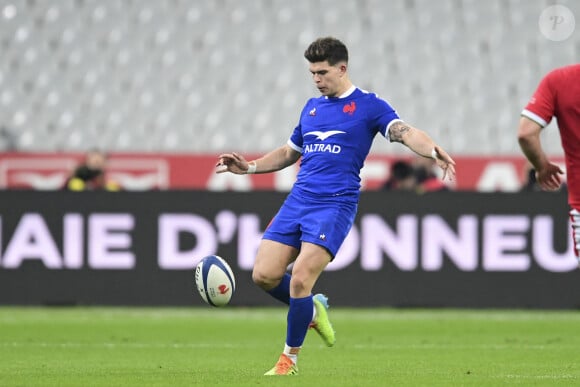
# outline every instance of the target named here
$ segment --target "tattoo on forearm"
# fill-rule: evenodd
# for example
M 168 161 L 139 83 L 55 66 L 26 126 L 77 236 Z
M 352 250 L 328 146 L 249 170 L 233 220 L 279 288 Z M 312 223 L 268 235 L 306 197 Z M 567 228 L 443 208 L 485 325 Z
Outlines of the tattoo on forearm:
M 401 142 L 402 144 L 404 132 L 405 133 L 409 131 L 410 131 L 411 127 L 406 124 L 403 122 L 394 122 L 389 129 L 389 134 L 391 142 Z

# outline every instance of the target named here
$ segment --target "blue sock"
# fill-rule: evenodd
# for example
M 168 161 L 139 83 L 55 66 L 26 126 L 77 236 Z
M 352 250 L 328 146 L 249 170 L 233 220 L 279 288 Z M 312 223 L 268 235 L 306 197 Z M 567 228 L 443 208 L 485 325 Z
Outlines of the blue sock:
M 287 333 L 286 344 L 291 347 L 300 347 L 303 343 L 310 323 L 312 319 L 313 311 L 313 295 L 302 298 L 290 298 L 290 304 L 287 320 Z
M 282 278 L 282 279 L 278 286 L 268 291 L 269 294 L 275 298 L 288 305 L 290 304 L 290 278 L 291 278 L 290 274 L 286 273 Z

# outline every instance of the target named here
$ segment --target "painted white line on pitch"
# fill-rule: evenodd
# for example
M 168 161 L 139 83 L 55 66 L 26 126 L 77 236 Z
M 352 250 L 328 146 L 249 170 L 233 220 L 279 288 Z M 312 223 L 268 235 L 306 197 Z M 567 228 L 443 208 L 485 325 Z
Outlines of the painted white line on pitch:
M 577 348 L 577 345 L 566 345 L 558 344 L 557 347 L 551 345 L 535 344 L 515 344 L 511 345 L 503 344 L 477 344 L 473 345 L 463 344 L 403 344 L 399 345 L 385 344 L 386 345 L 376 344 L 365 345 L 363 344 L 355 344 L 350 348 L 365 350 L 386 350 L 393 349 L 397 350 L 412 349 L 455 349 L 462 350 L 466 349 L 487 350 L 512 350 L 516 349 L 537 350 L 562 349 Z
M 406 310 L 396 311 L 376 311 L 363 310 L 348 314 L 348 320 L 378 320 L 385 321 L 389 320 L 398 321 L 420 321 L 424 320 L 443 321 L 457 320 L 494 321 L 580 321 L 580 313 L 576 311 L 565 312 L 559 311 L 498 311 L 494 310 L 486 311 L 437 310 L 413 311 Z M 342 317 L 343 310 L 338 309 L 336 313 L 332 314 L 333 318 Z
M 12 341 L 8 342 L 0 342 L 0 347 L 25 348 L 23 347 L 40 348 L 81 348 L 85 347 L 96 348 L 113 348 L 156 349 L 165 349 L 169 348 L 178 349 L 195 349 L 206 348 L 225 349 L 246 348 L 250 347 L 255 348 L 260 348 L 264 346 L 257 344 L 250 344 L 246 343 L 240 344 L 206 342 L 204 343 L 162 343 L 116 342 L 88 343 L 78 342 L 40 342 L 18 341 Z M 549 345 L 539 345 L 528 344 L 520 345 L 490 344 L 475 345 L 453 344 L 388 344 L 382 345 L 372 344 L 368 345 L 362 344 L 356 344 L 347 348 L 355 350 L 403 350 L 410 349 L 414 350 L 437 349 L 466 350 L 466 349 L 483 350 L 512 350 L 516 349 L 535 350 L 547 350 L 555 348 Z M 576 348 L 575 344 L 566 346 L 558 345 L 558 349 L 569 348 Z
M 254 347 L 258 348 L 260 346 L 254 345 L 254 346 L 245 344 L 201 343 L 115 343 L 111 342 L 95 343 L 69 342 L 23 342 L 14 341 L 10 342 L 0 342 L 0 347 L 8 347 L 21 348 L 25 347 L 40 348 L 112 348 L 110 349 L 119 348 L 150 349 L 166 349 L 170 348 L 177 349 L 199 349 L 203 348 L 226 349 L 230 349 Z
M 187 321 L 200 319 L 223 320 L 231 319 L 236 320 L 275 320 L 286 321 L 286 312 L 282 310 L 267 310 L 261 309 L 255 310 L 244 308 L 227 309 L 207 308 L 177 310 L 171 309 L 166 310 L 162 309 L 154 310 L 140 309 L 134 310 L 130 309 L 61 309 L 46 309 L 18 311 L 14 313 L 3 314 L 0 307 L 0 323 L 31 323 L 40 321 L 61 322 L 73 322 L 118 321 L 119 318 L 134 319 L 164 320 L 175 319 Z
M 152 309 L 142 308 L 72 308 L 54 309 L 50 308 L 42 309 L 0 309 L 0 323 L 9 324 L 30 324 L 47 321 L 54 323 L 77 323 L 108 321 L 117 322 L 119 318 L 130 319 L 146 319 L 154 321 L 177 320 L 186 321 L 202 319 L 221 320 L 247 320 L 264 322 L 279 321 L 286 322 L 286 309 L 278 308 L 253 308 L 249 307 L 201 308 L 166 308 Z M 574 311 L 536 311 L 516 310 L 512 311 L 492 310 L 465 310 L 443 309 L 439 310 L 375 309 L 363 309 L 335 308 L 331 307 L 330 312 L 334 322 L 346 321 L 350 322 L 363 321 L 460 321 L 505 321 L 522 322 L 547 321 L 580 322 L 580 312 Z
M 528 375 L 508 374 L 503 375 L 493 375 L 492 377 L 496 379 L 518 379 L 533 380 L 537 379 L 542 380 L 558 380 L 563 379 L 567 380 L 571 379 L 574 380 L 578 379 L 578 376 L 567 374 L 542 375 Z

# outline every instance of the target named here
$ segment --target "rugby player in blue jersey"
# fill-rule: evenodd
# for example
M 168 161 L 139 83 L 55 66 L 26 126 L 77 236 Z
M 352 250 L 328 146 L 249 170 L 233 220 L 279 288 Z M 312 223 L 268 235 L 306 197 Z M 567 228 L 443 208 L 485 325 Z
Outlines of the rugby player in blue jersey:
M 266 230 L 258 250 L 253 271 L 253 281 L 272 296 L 289 305 L 285 348 L 277 363 L 266 375 L 292 375 L 298 373 L 297 358 L 309 327 L 315 328 L 328 347 L 335 344 L 335 334 L 327 313 L 328 304 L 326 296 L 320 294 L 312 295 L 312 291 L 319 276 L 335 256 L 354 222 L 360 193 L 360 171 L 369 152 L 374 137 L 379 133 L 390 141 L 402 143 L 419 155 L 434 159 L 443 172 L 443 178 L 455 178 L 455 161 L 424 132 L 402 121 L 392 107 L 378 96 L 355 87 L 348 76 L 348 50 L 342 42 L 332 37 L 324 37 L 312 42 L 303 54 L 309 63 L 309 70 L 322 96 L 308 100 L 301 113 L 299 122 L 286 144 L 255 160 L 248 161 L 238 153 L 220 154 L 216 173 L 228 172 L 239 174 L 267 173 L 280 170 L 301 160 L 300 170 L 294 185 L 282 206 Z M 294 262 L 290 275 L 286 270 Z

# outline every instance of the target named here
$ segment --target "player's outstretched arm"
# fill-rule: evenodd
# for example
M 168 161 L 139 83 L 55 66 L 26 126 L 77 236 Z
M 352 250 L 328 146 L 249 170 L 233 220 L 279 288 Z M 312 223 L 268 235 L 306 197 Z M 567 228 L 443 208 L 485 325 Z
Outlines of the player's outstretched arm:
M 456 163 L 443 149 L 434 142 L 426 132 L 411 126 L 401 121 L 392 124 L 389 129 L 389 136 L 391 141 L 396 142 L 400 142 L 419 155 L 428 158 L 433 158 L 437 164 L 443 171 L 443 179 L 447 178 L 451 181 L 454 181 L 456 176 L 455 167 Z
M 266 173 L 280 170 L 294 163 L 300 158 L 301 154 L 287 145 L 284 145 L 253 161 L 248 161 L 240 154 L 233 152 L 220 155 L 216 164 L 217 169 L 216 173 L 230 172 L 238 174 Z
M 542 147 L 540 138 L 541 126 L 534 121 L 526 117 L 521 117 L 518 129 L 518 141 L 523 153 L 533 166 L 536 171 L 536 175 L 537 181 L 541 188 L 548 191 L 557 190 L 561 185 L 562 181 L 560 175 L 564 173 L 559 166 L 550 162 Z

